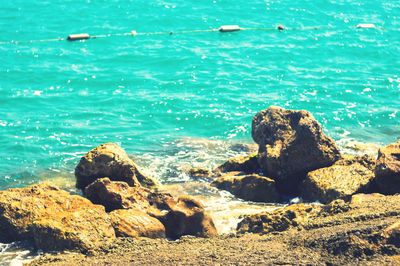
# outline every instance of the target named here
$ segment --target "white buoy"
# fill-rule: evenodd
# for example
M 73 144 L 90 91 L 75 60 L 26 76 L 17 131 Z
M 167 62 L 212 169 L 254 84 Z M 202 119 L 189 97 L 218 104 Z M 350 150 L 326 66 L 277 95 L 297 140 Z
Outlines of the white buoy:
M 72 41 L 80 40 L 89 39 L 90 37 L 90 35 L 86 33 L 83 33 L 79 34 L 72 34 L 68 35 L 67 40 Z
M 137 31 L 135 30 L 133 30 L 129 33 L 133 36 L 136 36 L 137 35 Z
M 367 29 L 371 28 L 375 28 L 377 27 L 373 24 L 371 23 L 361 23 L 357 25 L 356 28 L 362 28 Z
M 220 27 L 219 30 L 221 32 L 230 32 L 239 31 L 241 30 L 240 26 L 236 25 L 224 25 Z

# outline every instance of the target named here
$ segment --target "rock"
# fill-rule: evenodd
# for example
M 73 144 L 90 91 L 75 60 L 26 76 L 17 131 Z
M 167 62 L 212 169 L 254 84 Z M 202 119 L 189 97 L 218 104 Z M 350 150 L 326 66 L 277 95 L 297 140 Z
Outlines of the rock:
M 217 231 L 210 215 L 205 210 L 203 205 L 198 201 L 192 197 L 188 196 L 180 196 L 176 202 L 171 201 L 171 197 L 164 205 L 164 208 L 159 209 L 155 212 L 149 213 L 159 219 L 165 226 L 167 237 L 171 239 L 177 239 L 185 235 L 191 235 L 199 237 L 211 237 L 217 235 Z M 157 206 L 161 207 L 161 205 Z
M 237 171 L 243 172 L 248 174 L 255 173 L 260 173 L 261 171 L 260 164 L 259 166 L 257 153 L 246 156 L 240 156 L 234 157 L 230 159 L 215 169 L 214 172 L 218 174 L 230 172 Z
M 161 221 L 165 228 L 167 238 L 176 239 L 184 235 L 192 235 L 206 237 L 216 235 L 216 229 L 210 216 L 205 210 L 203 205 L 198 201 L 191 197 L 180 197 L 176 199 L 171 195 L 167 193 L 152 192 L 146 188 L 140 187 L 129 187 L 126 183 L 122 182 L 112 181 L 107 178 L 103 178 L 97 180 L 85 189 L 85 195 L 96 204 L 100 204 L 104 206 L 110 211 L 118 209 L 133 209 L 142 211 Z
M 320 206 L 305 204 L 294 204 L 284 208 L 274 211 L 270 213 L 266 212 L 245 217 L 238 225 L 237 230 L 238 233 L 241 234 L 249 232 L 254 233 L 265 234 L 275 232 L 285 231 L 291 228 L 296 227 L 301 227 L 305 225 L 309 220 L 317 216 L 321 210 Z
M 387 194 L 391 194 L 400 193 L 400 141 L 389 145 L 383 148 L 379 149 L 378 156 L 375 169 L 376 181 L 378 188 L 381 193 Z
M 305 177 L 308 172 L 331 165 L 340 158 L 340 153 L 334 141 L 323 133 L 320 125 L 310 113 L 306 111 L 298 111 L 288 110 L 278 107 L 270 107 L 255 115 L 252 124 L 252 136 L 255 142 L 259 145 L 258 160 L 264 174 L 273 177 L 277 183 L 278 189 L 284 193 L 293 193 L 297 191 L 298 185 Z
M 123 149 L 116 144 L 112 143 L 105 143 L 93 149 L 83 156 L 75 169 L 75 175 L 77 180 L 76 187 L 83 190 L 87 186 L 99 178 L 108 177 L 114 181 L 122 181 L 127 183 L 131 186 L 138 186 L 141 184 L 147 187 L 151 187 L 156 185 L 156 181 L 140 172 L 136 164 L 131 160 Z
M 230 192 L 237 197 L 246 200 L 258 202 L 275 202 L 279 201 L 279 196 L 276 190 L 275 185 L 275 181 L 267 177 L 262 176 L 255 174 L 244 174 L 240 172 L 231 172 L 220 177 L 214 180 L 211 184 L 220 189 L 226 190 Z
M 130 187 L 126 182 L 112 181 L 108 177 L 98 179 L 91 184 L 86 187 L 84 191 L 84 195 L 91 201 L 95 204 L 99 204 L 104 206 L 108 212 L 118 209 L 124 209 L 135 208 L 141 210 L 147 210 L 150 206 L 147 196 L 151 192 L 147 189 L 142 187 Z
M 388 243 L 395 245 L 396 247 L 400 247 L 400 221 L 389 226 L 383 231 L 382 236 L 386 239 Z
M 360 157 L 358 161 L 357 158 L 348 157 L 348 159 L 344 159 L 337 161 L 334 165 L 327 167 L 318 169 L 308 173 L 306 178 L 301 185 L 300 189 L 301 195 L 304 199 L 311 201 L 318 201 L 322 203 L 328 203 L 333 200 L 349 198 L 353 194 L 365 192 L 369 192 L 373 185 L 374 177 L 374 172 L 363 165 L 369 166 L 368 161 L 365 157 Z
M 198 179 L 209 179 L 213 177 L 214 175 L 211 171 L 206 168 L 196 167 L 192 167 L 194 168 L 189 169 L 188 174 L 191 178 Z
M 146 213 L 136 209 L 121 209 L 112 211 L 109 215 L 117 237 L 137 237 L 160 238 L 165 238 L 165 229 L 163 224 L 157 219 L 148 215 Z
M 105 211 L 103 206 L 95 205 L 88 200 L 80 196 L 70 194 L 66 192 L 48 184 L 39 184 L 28 187 L 12 189 L 0 192 L 0 242 L 10 242 L 22 240 L 30 240 L 34 241 L 36 248 L 46 251 L 55 250 L 73 249 L 85 252 L 94 249 L 111 242 L 115 239 L 115 234 L 108 216 Z

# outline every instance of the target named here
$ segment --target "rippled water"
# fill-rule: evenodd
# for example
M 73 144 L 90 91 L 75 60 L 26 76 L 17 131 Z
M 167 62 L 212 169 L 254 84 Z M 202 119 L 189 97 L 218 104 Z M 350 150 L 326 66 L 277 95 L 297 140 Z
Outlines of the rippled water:
M 231 33 L 208 32 L 204 33 L 114 37 L 77 42 L 57 42 L 0 44 L 0 159 L 0 188 L 24 185 L 44 177 L 70 174 L 82 153 L 101 143 L 111 141 L 121 144 L 129 153 L 145 157 L 149 154 L 173 154 L 177 143 L 187 137 L 251 142 L 250 125 L 252 116 L 258 111 L 272 105 L 311 111 L 335 139 L 346 137 L 364 142 L 389 143 L 399 138 L 400 68 L 400 1 L 263 1 L 120 1 L 3 1 L 0 11 L 0 41 L 43 39 L 63 37 L 71 33 L 87 32 L 93 34 L 103 34 L 136 31 L 140 32 L 171 31 L 216 28 L 224 24 L 237 24 L 243 27 L 273 27 L 284 23 L 288 31 L 246 31 Z M 379 29 L 354 29 L 357 23 L 374 23 Z M 300 30 L 308 26 L 319 26 L 318 30 Z

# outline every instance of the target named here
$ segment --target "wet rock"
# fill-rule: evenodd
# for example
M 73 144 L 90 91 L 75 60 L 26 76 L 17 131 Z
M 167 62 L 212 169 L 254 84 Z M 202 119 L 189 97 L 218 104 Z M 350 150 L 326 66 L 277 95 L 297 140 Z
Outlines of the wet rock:
M 105 143 L 93 149 L 83 156 L 75 169 L 75 175 L 77 180 L 76 187 L 83 190 L 87 186 L 99 178 L 107 177 L 114 181 L 122 181 L 127 183 L 131 186 L 137 186 L 141 185 L 148 187 L 156 186 L 156 182 L 151 178 L 145 175 L 140 171 L 135 163 L 131 160 L 123 149 L 116 144 L 112 143 Z
M 367 157 L 351 157 L 347 156 L 346 159 L 342 159 L 338 161 L 333 165 L 328 167 L 318 169 L 308 173 L 306 178 L 301 185 L 300 191 L 303 198 L 310 201 L 318 201 L 322 203 L 328 203 L 333 200 L 342 198 L 343 199 L 348 198 L 355 193 L 369 192 L 373 185 L 374 178 L 374 174 L 372 170 L 371 160 Z
M 241 234 L 249 232 L 253 233 L 264 234 L 289 230 L 290 228 L 297 227 L 301 227 L 308 223 L 310 219 L 316 217 L 321 210 L 320 206 L 304 204 L 294 204 L 281 209 L 276 210 L 271 212 L 266 212 L 245 217 L 238 225 L 237 230 L 238 233 Z
M 184 235 L 191 235 L 205 237 L 216 235 L 216 230 L 211 217 L 205 210 L 203 205 L 198 201 L 191 197 L 180 197 L 176 199 L 171 195 L 167 193 L 154 192 L 142 187 L 129 187 L 126 183 L 122 182 L 112 181 L 107 178 L 103 178 L 97 180 L 85 189 L 85 195 L 96 204 L 100 204 L 104 206 L 110 211 L 118 209 L 135 209 L 144 212 L 161 221 L 165 228 L 167 238 L 176 239 Z
M 165 229 L 163 224 L 157 219 L 148 215 L 146 213 L 136 209 L 120 209 L 112 211 L 109 215 L 117 237 L 137 237 L 160 238 L 165 238 Z
M 256 153 L 246 156 L 240 156 L 234 157 L 230 159 L 218 167 L 214 170 L 215 173 L 220 174 L 229 172 L 238 171 L 243 172 L 248 174 L 255 173 L 260 173 L 261 171 L 260 164 L 259 166 L 257 153 Z
M 376 164 L 375 172 L 377 185 L 380 192 L 386 194 L 391 194 L 400 193 L 400 140 L 399 142 L 392 144 L 380 149 L 379 148 L 378 157 Z
M 77 250 L 85 252 L 99 247 L 110 242 L 115 238 L 115 234 L 108 216 L 105 211 L 103 206 L 95 205 L 88 200 L 80 196 L 75 195 L 71 195 L 67 192 L 47 184 L 39 184 L 24 188 L 11 189 L 0 192 L 0 242 L 11 242 L 21 240 L 30 240 L 34 241 L 36 247 L 45 251 L 71 249 Z
M 191 178 L 196 179 L 211 179 L 214 175 L 209 169 L 205 168 L 198 167 L 194 167 L 189 169 L 188 174 Z
M 211 237 L 217 235 L 217 231 L 210 215 L 205 210 L 203 205 L 197 200 L 189 196 L 180 196 L 175 203 L 170 198 L 162 204 L 158 204 L 159 209 L 155 211 L 154 209 L 150 214 L 159 219 L 165 226 L 167 238 L 177 239 L 185 235 L 191 235 L 201 237 Z M 162 206 L 165 208 L 160 208 Z
M 95 204 L 99 204 L 104 206 L 108 212 L 118 209 L 123 209 L 136 208 L 140 210 L 146 210 L 150 205 L 147 197 L 150 192 L 148 189 L 141 187 L 130 187 L 126 182 L 112 181 L 108 177 L 98 179 L 91 184 L 86 187 L 84 191 L 84 195 L 91 201 Z
M 255 174 L 245 174 L 241 172 L 231 172 L 214 180 L 211 184 L 220 189 L 226 190 L 230 192 L 237 197 L 246 200 L 258 202 L 275 202 L 279 201 L 279 196 L 276 190 L 275 183 L 273 179 Z
M 278 188 L 285 193 L 291 193 L 296 192 L 298 185 L 305 177 L 308 172 L 331 165 L 340 158 L 340 153 L 334 141 L 323 133 L 320 125 L 310 113 L 306 111 L 300 111 L 288 110 L 278 107 L 270 107 L 255 115 L 252 124 L 252 136 L 255 142 L 259 145 L 258 160 L 264 174 L 272 177 L 276 180 Z

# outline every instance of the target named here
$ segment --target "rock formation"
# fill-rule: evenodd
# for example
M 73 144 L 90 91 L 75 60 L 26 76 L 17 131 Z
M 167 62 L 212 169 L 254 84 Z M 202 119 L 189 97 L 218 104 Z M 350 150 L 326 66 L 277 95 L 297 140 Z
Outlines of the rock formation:
M 381 193 L 387 194 L 391 194 L 400 193 L 400 141 L 389 145 L 383 148 L 379 149 L 378 156 L 375 169 L 376 181 L 378 188 Z

